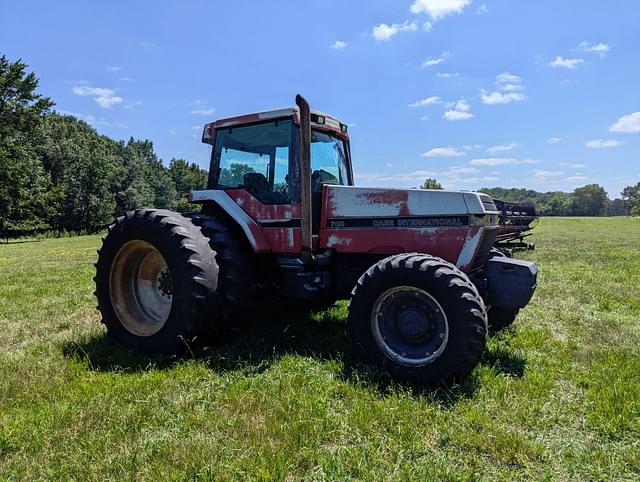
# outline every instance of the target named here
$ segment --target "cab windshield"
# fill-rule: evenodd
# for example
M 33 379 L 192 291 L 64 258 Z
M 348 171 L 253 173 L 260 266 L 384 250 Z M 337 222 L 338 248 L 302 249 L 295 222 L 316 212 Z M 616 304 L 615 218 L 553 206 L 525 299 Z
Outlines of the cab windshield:
M 224 189 L 233 188 L 245 188 L 265 204 L 283 204 L 291 202 L 293 176 L 289 172 L 296 158 L 291 148 L 294 137 L 299 135 L 298 129 L 290 119 L 266 123 L 217 130 L 214 152 L 214 164 L 217 168 L 217 186 Z M 318 130 L 311 130 L 311 159 L 312 189 L 319 192 L 324 184 L 334 184 L 345 185 L 349 184 L 345 142 L 334 135 Z

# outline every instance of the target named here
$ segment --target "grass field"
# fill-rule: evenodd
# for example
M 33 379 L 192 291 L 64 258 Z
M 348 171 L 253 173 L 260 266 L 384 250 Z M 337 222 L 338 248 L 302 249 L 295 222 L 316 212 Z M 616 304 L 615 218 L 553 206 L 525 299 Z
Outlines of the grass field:
M 539 262 L 539 291 L 511 329 L 490 339 L 483 361 L 463 385 L 444 389 L 420 390 L 396 383 L 358 361 L 346 337 L 346 304 L 340 304 L 309 319 L 293 314 L 267 314 L 247 329 L 185 359 L 159 360 L 127 352 L 106 338 L 94 307 L 92 276 L 99 236 L 0 244 L 0 479 L 31 480 L 35 479 L 320 480 L 352 479 L 369 480 L 566 479 L 635 480 L 640 479 L 640 218 L 550 219 L 543 219 L 535 232 L 536 251 L 524 255 Z

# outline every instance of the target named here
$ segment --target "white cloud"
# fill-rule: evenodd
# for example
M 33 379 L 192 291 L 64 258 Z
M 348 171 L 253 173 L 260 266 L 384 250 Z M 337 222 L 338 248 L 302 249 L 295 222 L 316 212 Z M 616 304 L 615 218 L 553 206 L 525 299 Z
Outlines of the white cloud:
M 578 45 L 578 49 L 585 52 L 589 53 L 593 53 L 597 55 L 601 58 L 605 58 L 610 51 L 610 47 L 608 44 L 602 43 L 593 44 L 587 41 L 583 41 Z
M 106 67 L 106 70 L 110 72 L 118 72 L 123 70 L 123 68 L 119 66 L 110 66 Z
M 588 177 L 580 174 L 575 174 L 577 175 L 570 176 L 566 178 L 567 181 L 574 182 L 578 182 L 583 181 L 588 179 Z
M 446 111 L 443 115 L 443 119 L 450 121 L 461 121 L 468 120 L 474 117 L 475 115 L 471 113 L 462 111 L 449 110 L 451 111 Z
M 101 127 L 109 127 L 126 128 L 126 125 L 124 123 L 118 122 L 113 123 L 108 121 L 103 118 L 97 118 L 94 116 L 89 114 L 89 115 L 63 110 L 57 112 L 62 115 L 72 116 L 84 121 L 89 124 L 94 128 Z
M 489 105 L 504 104 L 521 101 L 526 99 L 526 95 L 522 92 L 526 89 L 522 83 L 522 78 L 509 72 L 503 72 L 496 76 L 495 84 L 498 90 L 491 92 L 481 89 L 480 92 L 482 102 Z
M 388 25 L 384 23 L 377 25 L 372 28 L 372 35 L 375 40 L 384 42 L 390 40 L 394 36 L 401 32 L 410 31 L 416 31 L 418 27 L 415 22 L 406 21 L 401 24 L 396 24 Z
M 135 81 L 135 79 L 133 78 L 128 77 L 124 76 L 125 77 L 119 77 L 118 79 L 119 81 L 130 82 Z
M 468 102 L 462 99 L 454 103 L 450 103 L 446 106 L 452 109 L 446 111 L 443 115 L 443 119 L 450 121 L 461 121 L 468 120 L 474 117 L 474 114 L 469 112 L 471 107 Z
M 457 148 L 453 147 L 438 147 L 430 150 L 420 155 L 426 157 L 452 157 L 463 156 L 466 154 Z
M 540 162 L 536 160 L 526 159 L 504 158 L 478 158 L 470 161 L 470 165 L 481 166 L 487 166 L 510 165 L 535 164 Z
M 126 109 L 134 109 L 134 108 L 143 104 L 143 101 L 139 100 L 137 101 L 128 103 L 123 106 Z
M 496 91 L 489 93 L 483 89 L 480 91 L 482 103 L 489 105 L 503 104 L 507 104 L 513 102 L 518 102 L 526 99 L 526 95 L 520 92 L 511 92 L 503 93 Z
M 139 41 L 139 46 L 140 46 L 144 48 L 149 48 L 156 47 L 157 45 L 156 43 L 148 41 L 141 41 L 140 43 Z
M 420 120 L 425 121 L 429 120 L 429 115 L 423 115 L 420 119 Z
M 432 23 L 428 21 L 425 21 L 423 24 L 422 29 L 427 32 L 431 31 L 433 27 Z
M 476 12 L 478 15 L 482 15 L 488 13 L 488 8 L 486 4 L 481 4 L 478 8 Z
M 424 68 L 440 64 L 446 60 L 450 57 L 450 53 L 448 52 L 443 52 L 440 56 L 436 57 L 431 57 L 425 60 L 421 65 L 422 68 Z
M 331 44 L 329 48 L 337 50 L 345 49 L 344 48 L 348 46 L 347 42 L 341 41 L 342 40 L 337 40 L 332 44 Z
M 442 102 L 440 97 L 438 96 L 432 96 L 426 98 L 420 99 L 413 102 L 408 105 L 411 108 L 426 106 L 431 105 L 439 104 Z
M 543 184 L 547 183 L 555 178 L 562 176 L 564 173 L 561 171 L 538 170 L 534 172 L 532 178 L 533 182 L 539 184 Z
M 563 140 L 562 138 L 553 136 L 548 138 L 547 138 L 546 142 L 549 144 L 557 144 L 562 142 Z
M 458 14 L 462 12 L 466 6 L 470 4 L 472 0 L 414 0 L 410 7 L 412 12 L 416 14 L 424 13 L 430 16 L 434 20 L 438 20 L 452 14 Z
M 510 144 L 505 144 L 497 145 L 490 147 L 486 149 L 486 152 L 490 154 L 496 154 L 500 152 L 503 152 L 510 151 L 518 147 L 518 143 L 508 143 Z
M 499 84 L 519 84 L 522 82 L 522 78 L 516 75 L 512 74 L 508 72 L 503 72 L 496 77 L 496 83 Z
M 640 133 L 640 112 L 635 112 L 630 114 L 624 115 L 617 120 L 609 129 L 610 132 L 627 133 Z
M 421 182 L 428 177 L 435 177 L 439 174 L 435 171 L 421 170 L 417 170 L 409 172 L 402 172 L 394 174 L 374 173 L 368 173 L 356 172 L 355 177 L 357 179 L 366 181 L 385 182 L 393 181 L 408 182 Z
M 455 110 L 466 112 L 470 111 L 470 105 L 464 99 L 458 100 L 455 105 Z
M 209 108 L 205 108 L 195 109 L 191 111 L 191 114 L 198 115 L 204 115 L 202 116 L 211 115 L 215 112 L 215 109 L 211 107 L 207 107 Z
M 197 99 L 186 104 L 192 107 L 191 114 L 198 115 L 207 116 L 211 115 L 215 112 L 214 108 L 209 106 L 207 99 Z
M 603 140 L 605 139 L 596 139 L 592 140 L 588 140 L 585 144 L 588 148 L 596 149 L 609 148 L 620 146 L 622 142 L 617 140 L 611 139 Z
M 435 75 L 439 78 L 449 78 L 458 77 L 460 74 L 456 72 L 457 73 L 439 73 L 439 72 Z
M 122 102 L 123 98 L 115 95 L 115 91 L 111 89 L 98 87 L 92 87 L 84 85 L 81 85 L 72 87 L 72 91 L 75 95 L 82 96 L 92 96 L 94 101 L 102 108 L 109 108 Z
M 478 169 L 474 167 L 454 166 L 440 173 L 442 176 L 449 177 L 455 177 L 462 174 L 470 174 L 477 173 Z
M 556 58 L 548 64 L 550 67 L 555 68 L 574 69 L 580 64 L 584 62 L 584 60 L 579 58 L 564 58 L 560 56 L 556 56 Z
M 587 166 L 587 165 L 580 163 L 573 163 L 575 164 L 570 164 L 570 167 L 576 169 L 586 168 Z

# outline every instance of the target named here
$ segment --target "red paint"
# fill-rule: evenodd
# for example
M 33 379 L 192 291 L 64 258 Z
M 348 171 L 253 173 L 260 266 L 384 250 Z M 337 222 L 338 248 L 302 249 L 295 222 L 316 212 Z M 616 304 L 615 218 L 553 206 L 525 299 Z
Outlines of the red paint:
M 298 219 L 300 218 L 300 207 L 299 203 L 291 204 L 286 204 L 270 205 L 264 204 L 244 189 L 230 189 L 225 191 L 250 217 L 259 222 L 267 220 L 268 221 Z
M 264 228 L 263 231 L 265 238 L 271 247 L 272 251 L 276 253 L 300 253 L 301 249 L 301 232 L 300 228 Z
M 440 257 L 455 264 L 469 233 L 472 228 L 467 227 L 459 228 L 430 228 L 420 229 L 410 228 L 406 229 L 398 228 L 389 229 L 373 228 L 360 228 L 320 229 L 320 248 L 330 248 L 342 253 L 370 253 L 393 254 L 400 252 L 418 252 L 430 254 Z

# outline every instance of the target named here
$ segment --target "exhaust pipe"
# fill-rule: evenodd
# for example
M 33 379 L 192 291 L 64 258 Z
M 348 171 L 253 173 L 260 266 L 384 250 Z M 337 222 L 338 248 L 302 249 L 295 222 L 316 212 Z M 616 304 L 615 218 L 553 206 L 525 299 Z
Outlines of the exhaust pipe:
M 311 124 L 310 107 L 305 98 L 298 94 L 296 97 L 296 104 L 299 108 L 300 122 L 300 183 L 301 205 L 301 254 L 304 262 L 309 264 L 314 261 L 314 257 L 312 253 L 312 230 L 311 219 L 312 215 L 311 204 L 311 173 L 310 158 Z

